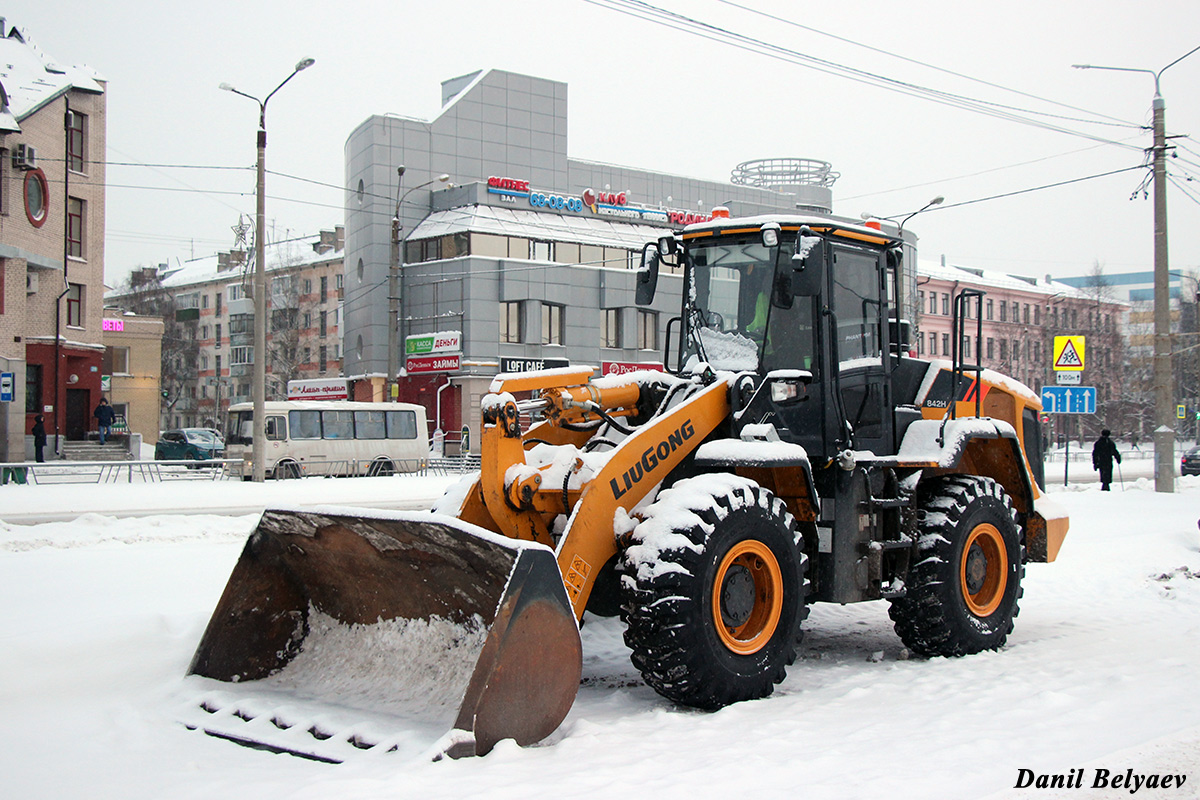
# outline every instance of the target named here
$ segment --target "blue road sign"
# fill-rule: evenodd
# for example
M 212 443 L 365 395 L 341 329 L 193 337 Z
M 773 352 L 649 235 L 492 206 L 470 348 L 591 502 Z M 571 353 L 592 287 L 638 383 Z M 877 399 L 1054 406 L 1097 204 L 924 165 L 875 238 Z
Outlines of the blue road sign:
M 1097 392 L 1096 387 L 1088 386 L 1055 386 L 1043 387 L 1041 398 L 1044 411 L 1048 413 L 1067 414 L 1092 414 L 1096 413 Z

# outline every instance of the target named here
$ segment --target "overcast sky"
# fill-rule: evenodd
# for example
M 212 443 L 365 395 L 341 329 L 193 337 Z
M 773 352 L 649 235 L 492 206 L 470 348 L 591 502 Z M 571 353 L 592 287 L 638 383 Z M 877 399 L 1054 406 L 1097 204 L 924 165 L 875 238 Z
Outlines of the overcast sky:
M 217 88 L 224 81 L 259 97 L 273 89 L 303 56 L 317 59 L 269 102 L 268 218 L 276 236 L 314 234 L 342 221 L 343 148 L 349 133 L 369 115 L 391 113 L 429 120 L 439 111 L 441 80 L 492 67 L 563 81 L 569 85 L 569 156 L 723 182 L 741 160 L 798 156 L 829 161 L 842 176 L 834 186 L 834 211 L 845 216 L 904 214 L 943 194 L 946 204 L 913 220 L 922 258 L 1029 275 L 1085 275 L 1099 262 L 1106 273 L 1153 269 L 1153 203 L 1137 194 L 1146 172 L 1138 169 L 986 202 L 972 201 L 1139 166 L 1149 141 L 1152 75 L 1070 68 L 1081 63 L 1159 70 L 1200 44 L 1200 4 L 1194 0 L 1009 0 L 1005 3 L 939 0 L 821 3 L 790 0 L 653 0 L 653 4 L 709 25 L 714 41 L 623 13 L 630 0 L 469 0 L 332 3 L 303 0 L 214 1 L 185 5 L 157 0 L 20 0 L 0 11 L 57 61 L 96 68 L 108 82 L 107 279 L 115 285 L 134 267 L 199 257 L 232 247 L 239 214 L 254 215 L 256 104 Z M 1200 271 L 1200 139 L 1183 138 L 1169 168 L 1171 268 Z M 1200 52 L 1168 69 L 1161 79 L 1169 134 L 1200 137 Z M 914 87 L 901 93 L 732 45 L 720 30 Z M 980 100 L 1036 126 L 911 95 L 919 88 Z M 710 207 L 724 197 L 687 198 Z

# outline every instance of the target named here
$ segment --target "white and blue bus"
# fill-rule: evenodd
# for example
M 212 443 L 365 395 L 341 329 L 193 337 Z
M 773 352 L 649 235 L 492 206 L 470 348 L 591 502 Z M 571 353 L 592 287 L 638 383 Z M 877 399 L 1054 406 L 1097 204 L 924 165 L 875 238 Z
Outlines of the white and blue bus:
M 429 448 L 425 407 L 416 404 L 339 401 L 269 401 L 265 403 L 266 452 L 264 456 L 265 475 L 276 478 L 295 478 L 312 475 L 386 475 L 419 470 L 429 456 Z M 241 403 L 229 407 L 226 434 L 226 458 L 243 460 L 243 477 L 251 476 L 253 460 L 253 403 Z

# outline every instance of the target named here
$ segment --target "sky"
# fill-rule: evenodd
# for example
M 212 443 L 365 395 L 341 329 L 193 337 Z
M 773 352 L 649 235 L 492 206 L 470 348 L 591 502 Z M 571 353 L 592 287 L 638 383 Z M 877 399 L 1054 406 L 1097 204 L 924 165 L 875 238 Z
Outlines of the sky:
M 439 113 L 441 81 L 492 67 L 568 83 L 570 157 L 723 182 L 740 161 L 793 156 L 829 161 L 841 176 L 833 188 L 835 214 L 905 216 L 941 194 L 946 202 L 907 223 L 920 238 L 920 258 L 1040 277 L 1153 269 L 1153 203 L 1141 195 L 1154 80 L 1151 74 L 1071 69 L 1078 62 L 1157 71 L 1200 45 L 1200 5 L 1193 0 L 1150 0 L 1134 5 L 1118 0 L 1015 0 L 1003 4 L 938 0 L 838 4 L 767 0 L 624 0 L 463 0 L 450 4 L 400 0 L 333 5 L 309 0 L 211 1 L 184 14 L 178 5 L 147 0 L 21 2 L 0 11 L 57 61 L 91 66 L 108 80 L 106 281 L 115 286 L 134 268 L 201 257 L 232 248 L 239 214 L 254 219 L 256 103 L 217 88 L 223 82 L 261 98 L 307 56 L 317 61 L 271 99 L 267 113 L 267 215 L 272 239 L 315 234 L 342 221 L 345 141 L 353 129 L 375 113 L 431 119 Z M 1170 266 L 1176 270 L 1200 269 L 1200 140 L 1182 137 L 1169 166 Z M 1200 52 L 1162 74 L 1168 134 L 1200 137 Z M 989 115 L 912 94 L 925 88 L 989 103 Z M 654 6 L 711 26 L 703 38 L 687 23 L 657 24 Z M 903 92 L 849 79 L 840 66 L 883 77 Z M 1002 110 L 1038 125 L 997 117 Z M 772 58 L 751 40 L 776 48 Z M 707 206 L 725 198 L 694 198 Z

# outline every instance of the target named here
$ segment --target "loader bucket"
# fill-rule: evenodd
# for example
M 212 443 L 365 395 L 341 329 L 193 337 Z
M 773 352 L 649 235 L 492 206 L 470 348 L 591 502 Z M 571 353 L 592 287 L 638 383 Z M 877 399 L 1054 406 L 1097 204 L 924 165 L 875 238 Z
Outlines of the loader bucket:
M 438 697 L 445 697 L 441 710 L 454 723 L 443 752 L 452 757 L 487 754 L 499 740 L 510 738 L 522 745 L 534 744 L 556 730 L 573 703 L 581 675 L 581 646 L 577 625 L 553 553 L 545 547 L 500 536 L 450 517 L 431 514 L 373 512 L 369 517 L 345 508 L 311 511 L 267 510 L 246 544 L 192 660 L 189 673 L 240 684 L 247 681 L 278 682 L 375 710 L 386 704 L 436 706 Z

